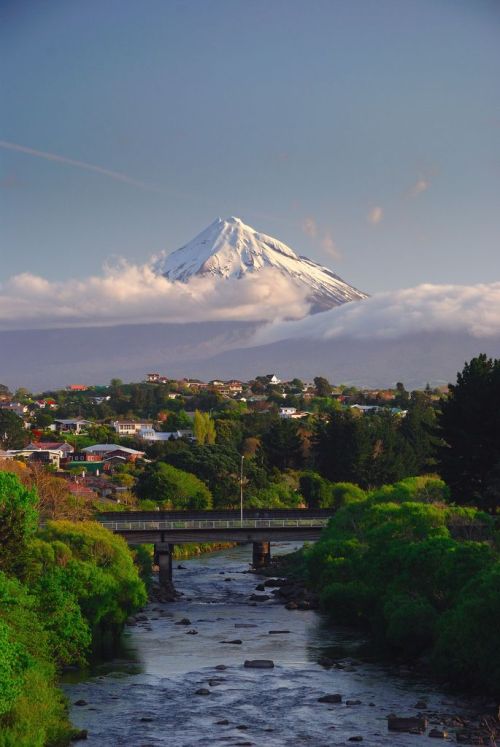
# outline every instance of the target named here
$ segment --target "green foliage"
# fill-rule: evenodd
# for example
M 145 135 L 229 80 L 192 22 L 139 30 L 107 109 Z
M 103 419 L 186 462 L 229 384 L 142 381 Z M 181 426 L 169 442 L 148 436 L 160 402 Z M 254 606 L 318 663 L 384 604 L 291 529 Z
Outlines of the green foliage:
M 24 487 L 16 475 L 5 472 L 0 472 L 0 569 L 9 574 L 18 575 L 22 574 L 25 558 L 27 542 L 36 530 L 38 519 L 36 508 L 38 499 L 35 492 Z
M 36 614 L 35 601 L 22 584 L 0 572 L 0 747 L 43 747 L 50 744 L 66 744 L 71 732 L 63 699 L 55 685 L 55 670 L 47 634 L 41 621 Z
M 339 509 L 317 543 L 304 551 L 305 570 L 311 584 L 318 590 L 323 608 L 336 623 L 361 625 L 370 629 L 376 638 L 401 656 L 412 658 L 428 653 L 437 673 L 460 684 L 491 692 L 497 691 L 500 684 L 500 648 L 495 630 L 500 612 L 500 560 L 491 543 L 452 538 L 450 528 L 455 534 L 457 525 L 492 531 L 491 522 L 478 510 L 449 507 L 442 500 L 447 487 L 434 477 L 406 479 L 363 496 L 359 495 Z
M 194 416 L 193 427 L 194 435 L 198 443 L 202 445 L 205 444 L 215 444 L 216 434 L 214 421 L 209 413 L 196 410 Z
M 156 462 L 146 468 L 138 480 L 137 493 L 140 499 L 153 501 L 158 505 L 165 507 L 181 509 L 209 509 L 212 505 L 212 495 L 206 485 L 194 475 L 162 462 Z
M 23 448 L 28 442 L 29 436 L 24 426 L 23 420 L 13 412 L 1 409 L 0 412 L 0 449 L 18 449 Z
M 483 354 L 469 361 L 457 376 L 457 384 L 449 386 L 449 397 L 441 402 L 441 412 L 438 419 L 439 433 L 444 442 L 438 453 L 438 471 L 450 487 L 453 500 L 462 504 L 472 504 L 494 513 L 499 508 L 500 479 L 500 360 L 489 359 Z
M 81 522 L 77 524 L 66 521 L 49 522 L 43 533 L 43 539 L 48 542 L 57 541 L 66 544 L 71 551 L 71 558 L 66 561 L 62 582 L 65 589 L 75 595 L 83 615 L 93 631 L 97 628 L 118 632 L 129 615 L 141 607 L 146 602 L 146 593 L 131 554 L 124 539 L 111 533 L 99 524 L 92 522 Z
M 349 482 L 339 482 L 333 484 L 330 489 L 330 503 L 321 503 L 320 505 L 325 508 L 332 507 L 339 508 L 353 502 L 365 500 L 366 496 L 366 492 L 362 490 L 359 486 Z
M 294 508 L 298 507 L 301 501 L 301 495 L 291 485 L 284 481 L 272 482 L 266 487 L 258 489 L 251 493 L 245 495 L 244 502 L 245 507 L 250 508 Z
M 301 473 L 299 480 L 300 491 L 308 508 L 330 507 L 332 504 L 332 484 L 316 472 L 310 470 Z
M 299 425 L 295 420 L 287 419 L 279 419 L 274 421 L 269 430 L 264 435 L 262 441 L 268 462 L 270 466 L 283 470 L 290 468 L 300 468 L 303 462 L 303 455 L 302 451 L 303 447 L 302 440 L 299 433 Z
M 488 691 L 496 695 L 500 690 L 500 646 L 498 634 L 498 621 L 500 617 L 500 563 L 498 559 L 491 567 L 474 577 L 462 590 L 455 605 L 443 615 L 438 624 L 439 633 L 433 655 L 433 663 L 437 673 L 480 691 Z

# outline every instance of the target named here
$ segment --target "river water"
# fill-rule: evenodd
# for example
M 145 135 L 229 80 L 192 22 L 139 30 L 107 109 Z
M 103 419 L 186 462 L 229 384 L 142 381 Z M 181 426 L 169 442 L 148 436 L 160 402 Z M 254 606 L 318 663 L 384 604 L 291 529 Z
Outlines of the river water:
M 76 727 L 88 730 L 88 747 L 157 747 L 169 744 L 177 747 L 298 746 L 325 747 L 350 744 L 351 737 L 363 737 L 363 744 L 402 746 L 436 742 L 425 736 L 388 733 L 387 714 L 417 715 L 416 702 L 425 698 L 429 711 L 439 714 L 429 720 L 437 729 L 446 715 L 467 714 L 470 705 L 439 691 L 427 681 L 374 664 L 361 663 L 354 656 L 362 638 L 355 632 L 329 629 L 321 615 L 313 611 L 288 611 L 276 600 L 251 604 L 249 597 L 260 579 L 247 572 L 251 555 L 251 544 L 181 562 L 185 569 L 174 569 L 174 583 L 184 595 L 179 601 L 167 604 L 151 603 L 144 612 L 148 619 L 126 629 L 124 640 L 126 654 L 87 673 L 84 679 L 63 684 L 71 705 L 71 718 Z M 325 669 L 316 662 L 323 655 L 344 656 L 344 669 Z M 276 668 L 268 670 L 244 669 L 244 659 L 273 659 Z M 329 693 L 342 693 L 343 701 L 339 706 L 319 703 L 318 698 Z M 273 546 L 274 552 L 285 552 L 294 545 Z M 196 695 L 199 688 L 210 690 L 208 695 Z M 175 624 L 184 618 L 191 620 L 189 625 Z M 349 699 L 362 702 L 349 706 L 344 702 Z M 270 630 L 290 631 L 271 635 Z M 226 665 L 225 671 L 215 669 L 217 665 Z M 86 705 L 73 705 L 81 699 Z

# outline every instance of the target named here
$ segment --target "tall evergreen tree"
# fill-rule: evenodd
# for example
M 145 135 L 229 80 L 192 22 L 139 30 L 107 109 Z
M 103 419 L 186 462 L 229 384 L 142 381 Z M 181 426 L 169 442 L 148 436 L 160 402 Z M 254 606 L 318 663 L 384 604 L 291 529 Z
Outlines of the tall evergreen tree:
M 476 505 L 493 512 L 500 504 L 500 360 L 493 360 L 482 354 L 470 361 L 458 375 L 456 385 L 450 385 L 448 398 L 442 401 L 440 414 L 438 419 L 439 433 L 444 443 L 438 450 L 438 468 L 442 478 L 449 484 L 452 498 L 459 503 Z

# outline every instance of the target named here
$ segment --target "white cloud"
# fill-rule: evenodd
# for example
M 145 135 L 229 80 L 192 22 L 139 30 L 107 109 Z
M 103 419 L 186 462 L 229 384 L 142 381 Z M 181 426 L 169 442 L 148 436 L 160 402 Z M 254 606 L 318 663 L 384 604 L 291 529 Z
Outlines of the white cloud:
M 382 293 L 362 301 L 351 302 L 323 313 L 310 316 L 297 321 L 278 322 L 268 325 L 259 332 L 256 344 L 263 344 L 289 338 L 303 338 L 325 340 L 340 338 L 348 338 L 361 340 L 394 339 L 417 333 L 445 331 L 450 332 L 463 332 L 479 338 L 498 335 L 500 327 L 500 282 L 470 286 L 425 284 L 412 288 Z
M 305 298 L 305 290 L 289 279 L 266 268 L 258 274 L 248 274 L 244 278 L 218 282 L 212 277 L 192 278 L 189 284 L 171 281 L 154 273 L 148 265 L 139 266 L 121 262 L 116 267 L 104 267 L 102 274 L 79 280 L 74 279 L 63 282 L 53 282 L 27 272 L 13 277 L 0 287 L 0 329 L 13 329 L 92 326 L 100 326 L 130 323 L 206 321 L 221 320 L 265 320 L 281 318 L 300 318 L 308 312 L 309 305 Z
M 379 206 L 374 206 L 369 212 L 367 218 L 369 222 L 373 225 L 378 225 L 382 221 L 383 217 L 383 208 Z
M 302 222 L 301 227 L 304 234 L 311 238 L 316 238 L 318 234 L 318 229 L 317 224 L 314 218 L 308 215 Z

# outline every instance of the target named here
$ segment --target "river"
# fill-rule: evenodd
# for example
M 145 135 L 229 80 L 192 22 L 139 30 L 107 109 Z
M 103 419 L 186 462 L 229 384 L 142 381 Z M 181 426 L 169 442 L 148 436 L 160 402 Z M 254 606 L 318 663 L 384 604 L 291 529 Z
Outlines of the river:
M 349 739 L 362 737 L 364 744 L 402 746 L 436 742 L 424 736 L 388 733 L 387 714 L 417 715 L 416 702 L 424 698 L 431 713 L 430 726 L 439 727 L 443 719 L 456 714 L 467 715 L 471 704 L 442 692 L 425 680 L 381 665 L 360 662 L 354 655 L 361 641 L 359 633 L 328 628 L 321 614 L 313 611 L 289 611 L 274 600 L 255 604 L 248 601 L 259 579 L 247 572 L 251 558 L 251 544 L 181 562 L 185 569 L 174 569 L 174 582 L 184 595 L 179 601 L 167 604 L 151 603 L 144 612 L 148 619 L 126 629 L 124 636 L 125 655 L 70 681 L 67 677 L 63 687 L 71 703 L 71 718 L 76 727 L 88 730 L 88 747 L 157 747 L 170 744 L 176 747 L 296 746 L 327 747 L 352 744 Z M 316 662 L 323 654 L 344 656 L 344 669 L 325 669 Z M 257 670 L 243 668 L 244 659 L 273 659 L 275 669 Z M 329 693 L 342 693 L 343 703 L 336 705 L 318 703 L 318 698 Z M 294 548 L 290 545 L 272 546 L 275 553 Z M 198 689 L 207 689 L 209 694 L 195 694 Z M 190 625 L 176 624 L 186 617 Z M 346 700 L 361 701 L 347 706 Z M 272 635 L 272 630 L 289 631 Z M 241 639 L 241 644 L 227 642 Z

